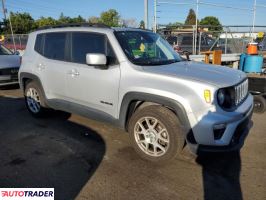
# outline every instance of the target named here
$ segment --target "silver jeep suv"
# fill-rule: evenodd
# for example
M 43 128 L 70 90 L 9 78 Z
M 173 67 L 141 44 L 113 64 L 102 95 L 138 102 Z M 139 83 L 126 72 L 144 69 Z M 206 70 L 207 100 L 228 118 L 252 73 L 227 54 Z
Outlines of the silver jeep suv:
M 207 151 L 227 151 L 239 149 L 243 146 L 244 140 L 250 128 L 249 124 L 253 109 L 253 98 L 248 92 L 248 81 L 246 75 L 240 71 L 225 67 L 193 62 L 182 59 L 165 40 L 155 33 L 145 30 L 126 28 L 111 28 L 99 25 L 82 24 L 64 26 L 50 27 L 30 33 L 27 46 L 19 73 L 21 87 L 25 95 L 26 106 L 31 114 L 37 117 L 43 116 L 50 109 L 60 110 L 85 116 L 94 119 L 109 122 L 122 128 L 128 132 L 136 152 L 142 157 L 150 161 L 162 163 L 172 159 L 187 145 L 192 152 Z

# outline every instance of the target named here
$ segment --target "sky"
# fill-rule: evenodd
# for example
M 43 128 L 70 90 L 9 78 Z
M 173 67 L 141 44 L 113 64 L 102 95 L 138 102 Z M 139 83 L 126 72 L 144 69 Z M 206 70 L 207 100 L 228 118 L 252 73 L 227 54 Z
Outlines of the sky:
M 99 16 L 101 12 L 105 11 L 112 8 L 117 10 L 120 13 L 121 17 L 126 19 L 133 18 L 138 22 L 143 19 L 144 13 L 144 0 L 68 0 L 5 0 L 8 11 L 19 12 L 27 12 L 31 14 L 33 18 L 37 19 L 41 16 L 58 18 L 62 11 L 64 15 L 73 17 L 79 15 L 87 19 L 91 16 Z M 243 10 L 229 9 L 204 5 L 199 5 L 199 17 L 200 19 L 206 16 L 215 16 L 219 18 L 220 22 L 224 25 L 252 25 L 253 11 Z M 160 3 L 158 7 L 158 24 L 166 24 L 170 22 L 184 22 L 190 8 L 196 9 L 195 5 L 184 5 L 164 4 Z M 202 2 L 207 2 L 242 8 L 252 9 L 253 7 L 254 0 L 199 0 Z M 265 6 L 265 7 L 257 7 L 256 21 L 255 25 L 266 25 L 266 5 L 266 0 L 257 0 L 257 3 Z M 196 3 L 196 0 L 158 0 L 158 2 Z M 153 0 L 149 0 L 149 14 L 150 24 L 152 24 L 153 18 Z M 0 16 L 3 16 L 1 11 Z

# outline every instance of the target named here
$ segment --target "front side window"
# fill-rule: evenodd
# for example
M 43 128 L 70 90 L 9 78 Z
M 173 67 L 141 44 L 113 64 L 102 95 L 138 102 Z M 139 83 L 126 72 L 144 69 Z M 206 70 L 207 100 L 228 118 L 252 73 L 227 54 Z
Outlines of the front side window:
M 162 38 L 157 34 L 151 32 L 143 31 L 116 31 L 115 34 L 122 48 L 129 60 L 133 63 L 137 65 L 161 65 L 168 64 L 181 61 L 182 60 L 179 55 L 175 52 L 169 43 Z
M 72 35 L 72 46 L 71 61 L 77 63 L 86 64 L 86 54 L 91 53 L 98 53 L 105 54 L 107 57 L 108 65 L 113 65 L 116 61 L 115 55 L 108 40 L 105 35 L 101 34 L 84 32 L 73 32 Z
M 63 33 L 60 32 L 56 33 L 46 33 L 45 35 L 44 50 L 43 55 L 48 58 L 58 60 L 65 60 L 66 50 L 66 38 L 67 34 L 62 32 Z

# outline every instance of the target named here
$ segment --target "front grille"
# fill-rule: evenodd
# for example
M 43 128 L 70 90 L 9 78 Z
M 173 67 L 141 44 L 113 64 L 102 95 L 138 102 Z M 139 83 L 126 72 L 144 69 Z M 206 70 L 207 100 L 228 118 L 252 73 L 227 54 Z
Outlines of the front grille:
M 234 87 L 235 93 L 235 104 L 236 106 L 243 102 L 243 101 L 246 97 L 248 93 L 248 79 L 245 80 L 245 81 L 239 84 Z
M 0 69 L 0 75 L 17 75 L 19 70 L 18 68 L 3 68 L 5 69 Z

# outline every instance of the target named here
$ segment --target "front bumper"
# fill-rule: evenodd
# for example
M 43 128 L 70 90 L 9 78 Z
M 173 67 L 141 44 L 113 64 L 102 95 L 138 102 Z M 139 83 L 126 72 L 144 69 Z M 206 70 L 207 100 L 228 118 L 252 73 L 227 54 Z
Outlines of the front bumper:
M 209 112 L 200 118 L 197 122 L 192 128 L 192 132 L 187 140 L 188 143 L 194 153 L 201 151 L 219 152 L 236 150 L 241 148 L 248 133 L 252 125 L 251 119 L 253 112 L 253 99 L 250 94 L 247 99 L 243 103 L 237 110 L 227 114 L 222 114 L 214 112 Z M 226 124 L 226 128 L 223 134 L 220 139 L 215 139 L 214 134 L 213 127 L 218 124 Z
M 244 116 L 243 120 L 239 123 L 234 132 L 229 144 L 224 146 L 219 146 L 203 145 L 199 145 L 198 148 L 198 152 L 203 152 L 201 151 L 208 152 L 219 152 L 232 151 L 240 149 L 244 144 L 245 139 L 249 132 L 249 131 L 252 127 L 251 119 L 253 111 L 253 106 L 249 113 Z
M 18 84 L 18 72 L 19 68 L 7 68 L 3 69 L 0 69 L 0 86 L 12 85 L 13 84 Z

